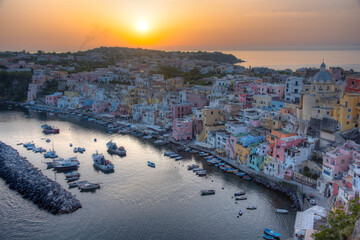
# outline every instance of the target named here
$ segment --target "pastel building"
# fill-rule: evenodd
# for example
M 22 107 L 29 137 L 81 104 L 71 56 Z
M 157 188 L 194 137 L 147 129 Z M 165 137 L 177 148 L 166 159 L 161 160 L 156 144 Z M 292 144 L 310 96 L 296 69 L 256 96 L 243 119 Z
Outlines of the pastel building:
M 323 168 L 322 175 L 325 179 L 329 180 L 340 179 L 342 178 L 344 173 L 348 171 L 350 166 L 358 155 L 360 150 L 360 145 L 359 145 L 352 141 L 348 140 L 343 146 L 335 148 L 336 149 L 332 151 L 328 151 L 325 155 L 323 159 Z
M 45 98 L 45 103 L 48 105 L 57 106 L 58 97 L 59 99 L 62 95 L 62 93 L 53 93 L 55 94 L 47 95 Z
M 193 120 L 191 119 L 174 119 L 173 122 L 173 130 L 172 135 L 174 139 L 178 141 L 185 140 L 192 140 L 193 132 Z
M 181 103 L 177 104 L 173 104 L 172 107 L 173 119 L 180 118 L 181 118 L 192 113 L 192 108 L 194 107 L 192 103 Z
M 265 109 L 270 109 L 271 104 L 272 100 L 272 97 L 267 95 L 254 95 L 253 98 L 253 102 L 252 106 L 256 108 Z
M 286 101 L 291 102 L 297 103 L 297 104 L 301 102 L 301 95 L 303 86 L 304 78 L 302 77 L 290 77 L 286 79 L 286 83 L 285 98 Z
M 236 145 L 235 152 L 235 156 L 240 164 L 244 164 L 246 165 L 248 164 L 248 160 L 251 153 L 253 147 L 257 145 L 258 143 L 266 141 L 264 136 L 258 136 L 246 135 L 248 136 L 241 137 L 237 140 Z

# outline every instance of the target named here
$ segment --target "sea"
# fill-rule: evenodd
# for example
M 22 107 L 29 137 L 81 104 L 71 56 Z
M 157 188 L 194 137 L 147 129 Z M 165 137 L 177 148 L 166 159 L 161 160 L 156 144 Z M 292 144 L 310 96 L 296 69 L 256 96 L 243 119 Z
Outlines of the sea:
M 8 188 L 3 179 L 0 179 L 0 239 L 12 240 L 18 239 L 55 240 L 62 239 L 152 239 L 156 240 L 167 239 L 219 239 L 228 240 L 241 239 L 248 240 L 262 239 L 264 228 L 270 228 L 282 234 L 282 239 L 292 238 L 296 212 L 291 210 L 288 215 L 275 214 L 275 208 L 291 209 L 291 203 L 285 195 L 275 192 L 250 181 L 245 181 L 233 174 L 221 172 L 217 167 L 208 166 L 205 160 L 194 154 L 179 152 L 184 157 L 179 162 L 163 155 L 165 151 L 178 151 L 175 145 L 155 146 L 153 141 L 130 135 L 110 134 L 103 128 L 81 117 L 69 115 L 41 113 L 20 109 L 9 110 L 3 107 L 0 111 L 0 140 L 18 150 L 19 154 L 25 157 L 46 176 L 58 182 L 80 200 L 82 208 L 70 214 L 53 215 L 24 198 L 15 191 Z M 20 143 L 33 142 L 36 146 L 54 150 L 63 158 L 77 156 L 80 163 L 79 171 L 81 175 L 80 179 L 100 183 L 102 187 L 94 192 L 80 192 L 77 188 L 69 189 L 64 174 L 46 168 L 47 160 L 41 154 L 26 150 Z M 91 155 L 96 152 L 101 153 L 115 165 L 114 173 L 106 174 L 94 168 Z M 127 155 L 123 157 L 107 154 L 106 143 L 111 140 L 127 150 Z M 207 170 L 207 177 L 199 177 L 193 172 L 186 169 L 188 164 L 197 164 Z M 60 128 L 60 134 L 48 135 L 43 134 L 41 125 L 46 123 Z M 233 193 L 239 190 L 246 190 L 247 200 L 235 201 Z M 201 196 L 200 191 L 205 189 L 212 189 L 216 191 L 215 195 Z M 73 147 L 85 147 L 86 151 L 82 154 L 73 152 Z M 156 163 L 156 168 L 147 167 L 147 160 Z M 248 205 L 257 205 L 257 210 L 245 210 Z M 243 216 L 238 216 L 238 209 L 244 210 Z M 45 139 L 50 139 L 49 144 Z
M 244 60 L 245 62 L 238 64 L 247 67 L 266 67 L 278 70 L 290 69 L 294 71 L 300 68 L 309 67 L 319 68 L 323 60 L 328 67 L 340 67 L 346 70 L 352 70 L 360 72 L 360 50 L 283 50 L 269 51 L 271 50 L 264 51 L 258 50 L 244 51 L 238 50 L 240 51 L 222 51 L 225 53 L 232 54 L 238 58 Z

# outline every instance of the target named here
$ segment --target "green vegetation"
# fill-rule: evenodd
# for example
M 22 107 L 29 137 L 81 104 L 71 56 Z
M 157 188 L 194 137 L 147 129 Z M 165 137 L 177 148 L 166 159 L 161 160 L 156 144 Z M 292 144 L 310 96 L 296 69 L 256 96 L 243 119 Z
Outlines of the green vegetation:
M 178 68 L 170 66 L 160 66 L 158 70 L 152 73 L 163 74 L 165 79 L 173 78 L 178 77 L 182 77 L 184 78 L 184 82 L 185 84 L 189 83 L 191 85 L 212 85 L 212 81 L 206 80 L 213 76 L 215 76 L 220 77 L 226 75 L 224 74 L 219 74 L 212 72 L 210 72 L 206 74 L 202 74 L 199 69 L 196 68 L 191 70 L 188 72 L 183 72 L 178 69 Z
M 304 175 L 305 176 L 313 179 L 316 180 L 320 177 L 317 173 L 313 172 L 311 172 L 309 168 L 306 166 L 304 168 L 304 172 L 303 170 L 302 175 Z
M 47 80 L 46 85 L 41 94 L 44 95 L 50 95 L 58 91 L 58 81 L 56 80 L 50 80 L 52 81 L 48 81 Z
M 10 72 L 0 71 L 0 96 L 1 98 L 19 102 L 23 102 L 26 101 L 28 88 L 30 81 L 31 83 L 32 73 L 30 72 Z
M 346 240 L 350 238 L 354 229 L 355 224 L 360 215 L 360 206 L 359 199 L 356 199 L 349 202 L 349 207 L 347 213 L 344 208 L 337 209 L 333 212 L 330 212 L 327 219 L 328 224 L 325 226 L 321 225 L 321 230 L 313 234 L 314 240 Z

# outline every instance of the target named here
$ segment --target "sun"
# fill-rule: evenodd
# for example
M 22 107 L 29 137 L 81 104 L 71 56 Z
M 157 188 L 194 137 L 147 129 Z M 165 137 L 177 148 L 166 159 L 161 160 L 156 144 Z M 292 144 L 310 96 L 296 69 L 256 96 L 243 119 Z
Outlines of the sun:
M 144 21 L 139 21 L 137 25 L 137 28 L 139 32 L 147 32 L 149 28 L 148 23 Z

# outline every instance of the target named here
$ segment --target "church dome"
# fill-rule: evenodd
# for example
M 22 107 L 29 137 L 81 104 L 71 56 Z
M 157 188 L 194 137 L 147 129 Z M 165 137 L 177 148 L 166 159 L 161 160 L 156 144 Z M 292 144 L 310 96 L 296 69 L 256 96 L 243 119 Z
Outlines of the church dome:
M 332 83 L 332 76 L 327 72 L 326 71 L 326 66 L 324 62 L 323 62 L 320 67 L 320 71 L 313 77 L 313 82 L 322 83 Z

